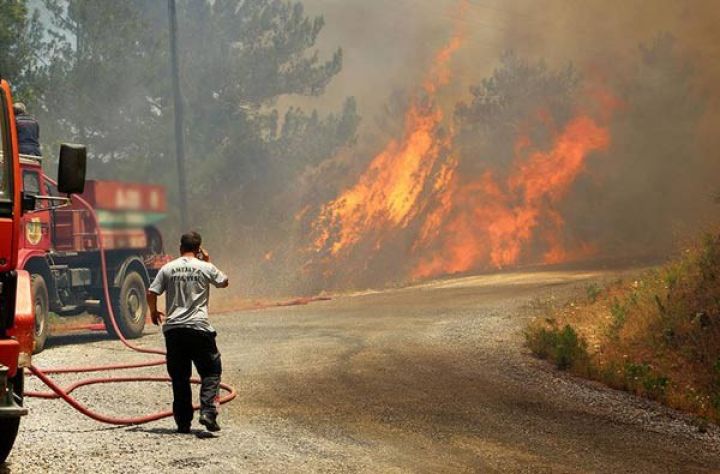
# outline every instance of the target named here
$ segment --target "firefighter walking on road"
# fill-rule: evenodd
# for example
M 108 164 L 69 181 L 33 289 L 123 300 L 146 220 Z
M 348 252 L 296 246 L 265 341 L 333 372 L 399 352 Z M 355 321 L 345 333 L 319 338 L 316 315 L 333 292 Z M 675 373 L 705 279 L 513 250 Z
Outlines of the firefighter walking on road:
M 209 254 L 201 247 L 202 239 L 198 233 L 191 232 L 181 236 L 180 250 L 181 256 L 163 266 L 148 290 L 147 296 L 152 322 L 156 325 L 162 324 L 167 350 L 167 370 L 172 381 L 173 397 L 173 412 L 179 433 L 189 433 L 193 416 L 192 395 L 190 380 L 193 363 L 201 379 L 200 399 L 201 405 L 199 422 L 210 431 L 219 431 L 220 427 L 217 421 L 217 401 L 222 370 L 220 353 L 216 345 L 216 333 L 208 319 L 209 284 L 222 289 L 229 285 L 228 277 L 209 262 Z M 157 309 L 157 296 L 166 293 L 166 316 Z

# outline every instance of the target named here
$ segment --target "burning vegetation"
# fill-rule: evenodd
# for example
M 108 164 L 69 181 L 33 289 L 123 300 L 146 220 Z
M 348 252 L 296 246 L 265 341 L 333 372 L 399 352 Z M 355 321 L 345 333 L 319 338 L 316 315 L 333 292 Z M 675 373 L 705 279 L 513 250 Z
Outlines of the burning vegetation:
M 357 183 L 323 206 L 312 227 L 317 237 L 313 249 L 337 259 L 351 254 L 357 247 L 365 255 L 379 251 L 387 240 L 395 239 L 403 232 L 408 260 L 406 266 L 411 277 L 420 278 L 467 271 L 503 267 L 537 259 L 547 263 L 557 263 L 593 253 L 592 244 L 581 242 L 571 249 L 565 245 L 564 220 L 558 208 L 576 179 L 585 169 L 585 162 L 592 152 L 607 150 L 610 142 L 609 129 L 579 107 L 564 123 L 558 124 L 550 111 L 541 103 L 518 129 L 518 135 L 508 146 L 512 146 L 514 157 L 505 169 L 498 169 L 490 163 L 463 170 L 462 160 L 484 161 L 470 150 L 456 150 L 456 135 L 453 128 L 442 128 L 444 115 L 434 99 L 438 89 L 452 79 L 445 73 L 434 75 L 444 80 L 427 80 L 420 96 L 413 100 L 405 116 L 405 129 L 401 138 L 390 142 L 372 161 Z M 460 37 L 456 37 L 437 55 L 433 70 L 444 69 L 448 60 L 461 43 Z M 617 101 L 606 94 L 599 115 L 606 124 Z M 485 105 L 500 104 L 485 91 L 480 99 Z M 543 135 L 547 144 L 535 143 L 532 136 Z
M 713 2 L 631 2 L 610 6 L 599 0 L 572 6 L 563 1 L 413 2 L 291 2 L 276 0 L 178 1 L 179 62 L 185 103 L 189 203 L 194 227 L 203 232 L 222 264 L 245 276 L 243 291 L 259 294 L 311 294 L 324 289 L 380 287 L 464 272 L 487 271 L 527 264 L 550 264 L 604 257 L 664 256 L 673 250 L 678 239 L 695 233 L 716 214 L 719 103 L 717 57 L 717 9 Z M 162 2 L 43 0 L 2 7 L 9 22 L 3 65 L 16 72 L 16 93 L 40 119 L 46 156 L 60 138 L 89 144 L 92 177 L 147 181 L 167 186 L 169 203 L 177 201 L 166 11 Z M 171 215 L 163 231 L 169 237 L 178 233 L 178 215 Z
M 304 208 L 302 218 L 310 222 L 300 233 L 312 236 L 306 250 L 305 276 L 321 279 L 323 287 L 372 286 L 465 272 L 495 270 L 523 264 L 555 264 L 594 258 L 666 255 L 678 237 L 693 233 L 686 230 L 709 215 L 712 195 L 670 196 L 662 190 L 679 170 L 677 154 L 695 157 L 692 183 L 676 181 L 678 193 L 686 193 L 691 187 L 712 185 L 694 174 L 701 169 L 716 169 L 717 165 L 695 158 L 698 137 L 694 134 L 703 115 L 702 96 L 687 95 L 692 88 L 691 74 L 680 56 L 673 38 L 664 33 L 636 50 L 640 65 L 632 77 L 598 73 L 598 63 L 581 71 L 571 65 L 552 70 L 544 61 L 531 62 L 506 52 L 494 73 L 470 90 L 473 99 L 454 103 L 442 96 L 443 88 L 453 83 L 452 58 L 463 49 L 463 35 L 457 33 L 438 53 L 420 90 L 412 96 L 402 117 L 403 128 L 375 155 L 357 178 L 314 211 Z M 678 117 L 649 116 L 658 107 L 677 105 Z M 690 97 L 687 103 L 677 103 L 680 96 Z

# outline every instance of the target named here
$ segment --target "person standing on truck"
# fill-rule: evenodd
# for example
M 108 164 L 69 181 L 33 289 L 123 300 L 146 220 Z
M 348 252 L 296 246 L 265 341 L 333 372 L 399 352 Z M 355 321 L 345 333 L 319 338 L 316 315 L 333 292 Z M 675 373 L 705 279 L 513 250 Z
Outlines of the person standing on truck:
M 21 102 L 17 102 L 13 104 L 15 116 L 19 148 L 19 154 L 41 156 L 40 143 L 40 131 L 39 124 L 35 117 L 27 113 L 25 104 Z
M 164 265 L 160 270 L 147 292 L 147 299 L 153 324 L 162 326 L 167 348 L 167 370 L 172 381 L 173 397 L 173 412 L 178 432 L 189 433 L 193 416 L 192 395 L 190 380 L 193 363 L 201 379 L 200 397 L 201 405 L 199 422 L 210 431 L 219 431 L 220 427 L 217 421 L 217 402 L 222 369 L 221 356 L 216 344 L 216 332 L 208 320 L 209 285 L 225 289 L 229 284 L 228 277 L 210 262 L 209 254 L 202 248 L 202 238 L 196 231 L 182 235 L 180 243 L 180 257 Z M 166 293 L 166 316 L 157 309 L 157 296 Z

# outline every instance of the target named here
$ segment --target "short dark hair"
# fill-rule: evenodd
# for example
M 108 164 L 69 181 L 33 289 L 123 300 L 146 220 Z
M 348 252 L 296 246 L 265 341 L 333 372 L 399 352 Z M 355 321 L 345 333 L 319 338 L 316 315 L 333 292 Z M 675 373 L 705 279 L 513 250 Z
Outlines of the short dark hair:
M 180 249 L 182 253 L 189 252 L 199 252 L 202 242 L 202 238 L 198 232 L 192 231 L 182 235 L 180 242 Z

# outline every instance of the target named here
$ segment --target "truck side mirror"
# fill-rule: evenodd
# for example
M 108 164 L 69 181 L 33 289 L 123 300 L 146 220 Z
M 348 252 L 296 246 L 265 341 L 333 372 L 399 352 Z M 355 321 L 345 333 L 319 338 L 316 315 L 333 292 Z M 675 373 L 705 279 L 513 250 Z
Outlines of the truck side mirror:
M 84 190 L 86 170 L 86 165 L 87 151 L 85 145 L 69 144 L 61 144 L 58 171 L 58 192 L 66 194 L 81 194 Z

